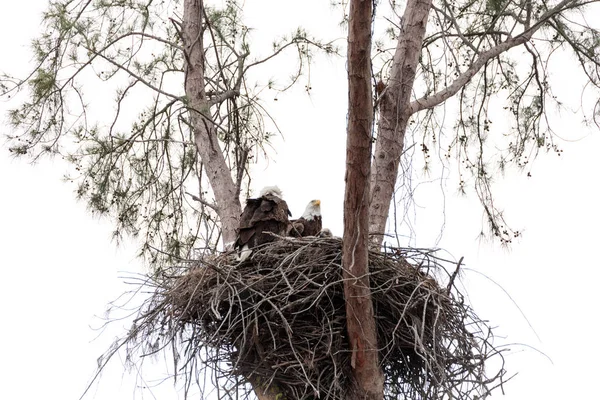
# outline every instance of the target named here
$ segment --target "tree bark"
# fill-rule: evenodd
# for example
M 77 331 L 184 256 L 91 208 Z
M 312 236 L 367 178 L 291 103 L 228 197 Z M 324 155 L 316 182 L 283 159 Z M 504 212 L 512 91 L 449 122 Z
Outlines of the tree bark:
M 386 89 L 382 94 L 380 102 L 380 112 L 376 145 L 372 168 L 370 203 L 370 217 L 369 232 L 373 234 L 372 241 L 378 244 L 382 242 L 399 168 L 401 155 L 404 147 L 404 141 L 407 124 L 412 113 L 410 105 L 411 94 L 416 74 L 429 12 L 433 0 L 408 0 L 402 21 L 401 30 L 394 57 L 389 81 Z
M 234 242 L 241 212 L 241 206 L 238 192 L 217 137 L 216 128 L 210 116 L 210 106 L 205 91 L 203 32 L 202 24 L 203 18 L 203 0 L 184 0 L 184 6 L 182 32 L 186 62 L 185 91 L 187 97 L 189 114 L 189 122 L 193 129 L 197 150 L 204 165 L 205 170 L 214 194 L 217 205 L 217 210 L 221 223 L 224 247 Z
M 545 12 L 534 24 L 520 34 L 480 53 L 475 61 L 448 86 L 436 93 L 410 102 L 410 98 L 426 28 L 427 20 L 433 0 L 408 0 L 402 22 L 400 37 L 398 41 L 388 85 L 381 97 L 376 146 L 372 167 L 374 172 L 371 177 L 370 222 L 369 229 L 374 243 L 378 244 L 382 242 L 399 168 L 408 121 L 411 115 L 422 110 L 435 107 L 459 92 L 488 61 L 513 48 L 524 44 L 553 16 L 572 6 L 574 0 L 564 0 Z
M 377 347 L 377 335 L 369 281 L 368 268 L 369 185 L 373 114 L 371 86 L 371 34 L 372 0 L 352 0 L 350 4 L 348 46 L 349 109 L 348 116 L 344 212 L 343 254 L 342 259 L 348 335 L 352 354 L 352 366 L 354 382 L 354 393 L 349 393 L 349 397 L 364 399 L 383 399 L 383 376 L 379 367 Z

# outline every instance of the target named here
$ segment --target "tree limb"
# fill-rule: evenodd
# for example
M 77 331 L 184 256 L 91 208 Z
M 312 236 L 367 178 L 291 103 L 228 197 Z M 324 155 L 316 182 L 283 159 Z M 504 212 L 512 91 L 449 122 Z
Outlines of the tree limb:
M 185 193 L 190 196 L 193 200 L 198 202 L 212 209 L 216 212 L 218 213 L 219 211 L 219 209 L 217 205 L 213 203 L 207 201 L 191 193 L 186 191 Z
M 410 113 L 413 114 L 422 110 L 432 108 L 442 103 L 457 93 L 488 61 L 495 57 L 512 48 L 520 45 L 530 40 L 534 33 L 540 29 L 547 20 L 564 10 L 571 7 L 572 3 L 577 3 L 577 0 L 564 0 L 551 9 L 545 12 L 535 24 L 517 36 L 509 39 L 486 51 L 482 52 L 472 65 L 448 86 L 437 93 L 430 96 L 422 97 L 410 103 Z

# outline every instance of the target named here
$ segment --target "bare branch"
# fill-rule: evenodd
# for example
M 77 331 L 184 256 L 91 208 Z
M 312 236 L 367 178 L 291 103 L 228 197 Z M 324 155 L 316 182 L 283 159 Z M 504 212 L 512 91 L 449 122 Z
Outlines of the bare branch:
M 239 90 L 231 89 L 233 90 L 228 90 L 210 97 L 209 102 L 211 105 L 215 105 L 221 103 L 226 100 L 236 97 L 240 95 L 240 91 Z
M 479 53 L 478 49 L 474 46 L 472 42 L 465 37 L 458 24 L 455 17 L 452 13 L 452 7 L 446 7 L 447 13 L 442 9 L 432 4 L 432 9 L 441 14 L 452 23 L 453 27 L 457 30 L 457 35 L 467 47 L 471 48 L 475 54 Z M 445 32 L 440 32 L 441 36 L 445 36 Z
M 185 98 L 167 92 L 153 85 L 149 82 L 140 76 L 129 69 L 110 58 L 99 52 L 89 47 L 84 47 L 89 51 L 94 54 L 100 57 L 114 66 L 130 75 L 133 78 L 137 80 L 149 88 L 158 93 L 173 99 L 178 100 L 182 100 Z
M 473 62 L 469 68 L 465 71 L 448 86 L 444 89 L 437 93 L 427 97 L 423 97 L 410 103 L 410 112 L 413 114 L 424 109 L 432 108 L 442 103 L 460 91 L 469 80 L 490 60 L 508 50 L 512 48 L 520 45 L 530 40 L 534 33 L 542 27 L 553 16 L 578 3 L 578 0 L 564 0 L 553 8 L 545 12 L 534 25 L 517 36 L 509 39 L 490 49 L 481 53 L 479 57 Z
M 170 47 L 183 51 L 183 48 L 180 46 L 171 41 L 165 39 L 155 35 L 150 34 L 143 32 L 131 32 L 126 34 L 125 34 L 115 40 L 119 40 L 129 36 L 139 36 L 147 38 L 152 39 L 165 44 L 169 46 Z
M 207 201 L 191 193 L 186 191 L 185 193 L 190 196 L 193 200 L 198 202 L 212 209 L 216 212 L 218 213 L 219 211 L 219 209 L 217 205 L 213 203 Z

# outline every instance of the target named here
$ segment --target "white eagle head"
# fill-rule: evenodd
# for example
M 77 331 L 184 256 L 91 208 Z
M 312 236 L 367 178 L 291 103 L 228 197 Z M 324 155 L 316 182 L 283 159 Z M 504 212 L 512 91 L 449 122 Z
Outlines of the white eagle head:
M 320 204 L 321 204 L 320 200 L 311 200 L 306 207 L 306 208 L 303 214 L 302 213 L 302 218 L 306 219 L 307 220 L 311 220 L 315 218 L 313 217 L 321 216 Z
M 262 196 L 270 195 L 275 196 L 281 199 L 282 199 L 282 191 L 276 186 L 267 186 L 260 190 L 259 197 L 264 197 Z

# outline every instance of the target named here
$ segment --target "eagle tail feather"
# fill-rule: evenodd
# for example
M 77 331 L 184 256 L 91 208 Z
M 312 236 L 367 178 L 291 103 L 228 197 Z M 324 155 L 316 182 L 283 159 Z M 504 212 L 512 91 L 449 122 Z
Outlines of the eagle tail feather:
M 245 244 L 241 249 L 238 254 L 236 258 L 237 258 L 237 261 L 242 262 L 249 258 L 252 252 L 253 251 L 249 248 L 248 244 Z

